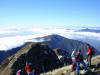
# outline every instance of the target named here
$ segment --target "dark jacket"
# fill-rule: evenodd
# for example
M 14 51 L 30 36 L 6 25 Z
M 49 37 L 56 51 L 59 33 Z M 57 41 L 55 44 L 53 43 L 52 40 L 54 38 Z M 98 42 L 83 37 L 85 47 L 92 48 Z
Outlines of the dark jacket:
M 81 53 L 77 53 L 76 56 L 76 62 L 80 62 L 83 61 L 83 55 Z

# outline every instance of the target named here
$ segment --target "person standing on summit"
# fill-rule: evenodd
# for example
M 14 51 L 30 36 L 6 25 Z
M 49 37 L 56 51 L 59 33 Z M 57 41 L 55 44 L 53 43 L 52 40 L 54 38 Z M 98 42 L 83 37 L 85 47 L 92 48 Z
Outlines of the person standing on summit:
M 87 48 L 87 55 L 88 59 L 87 57 L 88 62 L 88 66 L 90 69 L 91 65 L 91 59 L 93 54 L 94 56 L 94 51 L 93 50 L 88 43 Z
M 72 58 L 72 71 L 73 71 L 76 64 L 76 60 L 75 57 L 76 53 L 76 49 L 75 48 L 72 52 L 71 56 Z

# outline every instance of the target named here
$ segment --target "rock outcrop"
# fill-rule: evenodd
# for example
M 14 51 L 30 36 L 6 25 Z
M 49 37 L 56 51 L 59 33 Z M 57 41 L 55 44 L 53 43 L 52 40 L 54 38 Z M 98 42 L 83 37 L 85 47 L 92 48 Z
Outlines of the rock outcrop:
M 45 72 L 50 71 L 63 66 L 63 64 L 58 58 L 58 57 L 54 51 L 50 49 L 47 45 L 43 44 L 36 43 L 32 43 L 28 45 L 23 48 L 17 52 L 17 53 L 10 57 L 5 60 L 0 67 L 0 71 L 1 73 L 0 75 L 15 75 L 18 70 L 22 68 L 22 64 L 23 65 L 25 66 L 26 62 L 31 62 L 33 65 L 35 69 L 35 73 L 39 73 L 37 74 Z M 70 62 L 72 61 L 70 60 L 69 60 Z

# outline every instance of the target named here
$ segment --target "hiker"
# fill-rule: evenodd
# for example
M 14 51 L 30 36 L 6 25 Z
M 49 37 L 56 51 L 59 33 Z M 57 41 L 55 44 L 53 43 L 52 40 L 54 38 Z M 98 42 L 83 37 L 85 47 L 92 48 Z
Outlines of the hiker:
M 19 69 L 16 74 L 17 75 L 21 75 L 20 72 L 21 74 L 21 69 Z
M 94 52 L 88 43 L 87 48 L 87 55 L 88 59 L 87 57 L 88 62 L 88 66 L 90 69 L 91 65 L 91 59 L 93 54 L 94 56 Z
M 76 71 L 76 75 L 79 75 L 79 71 L 80 65 L 81 63 L 84 67 L 86 71 L 87 69 L 87 67 L 84 61 L 83 62 L 83 57 L 81 53 L 81 49 L 80 48 L 76 54 L 76 65 L 77 63 Z
M 35 71 L 33 67 L 32 63 L 27 63 L 26 61 L 26 64 L 25 69 L 28 75 L 34 75 L 34 71 Z
M 72 58 L 72 71 L 73 71 L 76 64 L 76 60 L 75 57 L 76 53 L 76 49 L 75 48 L 72 52 L 71 56 Z
M 27 75 L 27 74 L 24 68 L 20 69 L 19 69 L 16 74 L 17 75 Z
M 27 73 L 26 73 L 24 65 L 22 63 L 22 68 L 17 71 L 16 75 L 27 75 Z

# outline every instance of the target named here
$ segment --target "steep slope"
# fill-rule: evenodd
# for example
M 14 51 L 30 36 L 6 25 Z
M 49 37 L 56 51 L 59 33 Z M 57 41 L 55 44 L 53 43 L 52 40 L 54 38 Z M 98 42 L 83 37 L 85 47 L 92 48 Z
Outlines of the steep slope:
M 73 48 L 73 45 L 77 43 L 75 43 L 73 44 L 73 42 L 77 42 L 76 40 L 70 40 L 70 39 L 68 39 L 66 40 L 67 39 L 58 35 L 52 35 L 52 36 L 48 36 L 44 38 L 43 36 L 44 39 L 45 39 L 45 41 L 39 44 L 39 43 L 30 43 L 26 45 L 25 47 L 24 47 L 15 54 L 6 59 L 4 62 L 2 62 L 2 65 L 0 65 L 0 75 L 15 75 L 16 71 L 19 70 L 20 68 L 22 68 L 22 65 L 24 65 L 24 67 L 27 60 L 28 62 L 32 62 L 34 67 L 36 69 L 36 73 L 43 73 L 43 72 L 48 72 L 48 71 L 51 71 L 55 69 L 62 67 L 65 63 L 66 62 L 67 65 L 71 63 L 68 63 L 68 62 L 71 62 L 71 61 L 69 57 L 70 57 L 70 54 L 71 52 L 67 52 L 71 50 L 72 51 L 71 49 L 68 49 L 68 48 Z M 80 46 L 81 45 L 82 47 L 84 47 L 84 45 L 86 45 L 86 43 L 84 44 L 84 43 L 78 41 L 79 42 L 77 45 L 79 45 Z M 47 43 L 50 44 L 51 46 L 53 46 L 53 48 L 52 49 L 48 47 L 48 46 L 42 43 Z M 64 45 L 66 47 L 66 45 L 67 45 L 67 47 L 68 47 L 67 49 L 64 49 L 64 50 L 60 48 Z M 59 43 L 58 40 L 62 43 L 63 45 L 62 46 L 60 46 L 60 44 L 57 44 L 57 46 L 56 46 L 56 43 Z M 99 60 L 96 57 L 95 60 L 93 61 L 94 62 L 95 60 Z M 63 44 L 62 42 L 67 42 Z M 64 61 L 63 59 L 66 59 L 66 61 Z M 55 48 L 57 47 L 58 49 L 54 49 Z M 78 46 L 76 48 L 80 48 Z M 59 59 L 59 55 L 61 59 Z M 68 71 L 72 71 L 68 69 Z M 56 47 L 54 47 L 55 45 Z M 53 51 L 52 49 L 54 49 Z M 98 61 L 98 63 L 100 62 Z M 63 61 L 64 61 L 64 64 Z M 96 63 L 93 63 L 96 64 Z M 67 44 L 65 45 L 65 44 Z M 68 67 L 68 68 L 70 68 Z M 63 38 L 63 39 L 62 38 Z M 54 42 L 53 41 L 54 41 Z M 54 43 L 54 44 L 53 44 Z M 53 44 L 53 45 L 52 45 Z M 70 47 L 69 46 L 70 46 Z M 71 46 L 72 46 L 72 47 Z M 83 49 L 82 49 L 83 50 Z M 84 52 L 84 51 L 83 51 Z M 83 53 L 84 54 L 84 53 Z M 63 58 L 64 57 L 64 58 Z M 66 58 L 65 57 L 66 57 Z M 67 61 L 67 62 L 66 62 Z M 96 61 L 97 62 L 97 61 Z M 62 72 L 62 71 L 61 71 Z M 55 74 L 54 75 L 55 75 Z
M 52 49 L 59 48 L 60 48 L 65 51 L 67 51 L 70 55 L 71 53 L 74 48 L 77 49 L 81 48 L 82 50 L 83 55 L 86 56 L 86 49 L 87 51 L 86 44 L 88 43 L 78 41 L 76 40 L 68 39 L 59 35 L 51 35 L 47 36 L 38 38 L 35 39 L 44 39 L 44 42 L 40 42 L 46 44 Z M 12 50 L 4 51 L 0 51 L 0 63 L 5 59 L 10 56 L 14 54 L 18 51 L 23 47 L 26 45 L 31 43 L 32 42 L 28 42 L 23 45 L 19 47 L 11 49 Z M 100 54 L 100 52 L 96 50 L 95 49 L 96 53 L 95 55 L 96 55 Z
M 77 49 L 78 50 L 80 48 L 82 50 L 83 56 L 86 56 L 87 47 L 87 43 L 76 40 L 68 39 L 59 35 L 48 35 L 50 36 L 41 37 L 36 39 L 42 39 L 40 38 L 44 39 L 44 42 L 41 42 L 47 44 L 51 49 L 60 48 L 67 51 L 70 55 L 71 54 L 73 49 Z M 98 52 L 94 47 L 95 53 L 96 51 L 95 55 L 96 55 L 100 54 L 99 50 Z M 91 45 L 91 47 L 92 47 L 92 46 Z
M 53 50 L 52 50 L 46 45 L 44 44 L 32 43 L 28 45 L 23 48 L 17 52 L 17 53 L 10 57 L 5 60 L 0 67 L 0 73 L 1 71 L 0 75 L 15 75 L 16 71 L 20 69 L 21 67 L 22 69 L 22 64 L 25 65 L 26 61 L 28 62 L 32 62 L 34 67 L 36 71 L 34 72 L 39 73 L 46 72 L 60 67 L 64 65 L 62 63 L 58 58 L 58 57 Z
M 87 51 L 86 44 L 88 43 L 78 41 L 76 40 L 68 39 L 59 35 L 51 35 L 47 36 L 38 38 L 35 39 L 44 39 L 44 42 L 40 42 L 46 44 L 52 49 L 59 48 L 60 48 L 65 51 L 66 50 L 70 55 L 71 53 L 74 48 L 77 49 L 81 48 L 82 50 L 83 55 L 86 56 L 86 49 Z M 5 59 L 10 56 L 14 54 L 18 51 L 23 47 L 28 44 L 32 42 L 28 42 L 23 45 L 19 47 L 11 49 L 11 50 L 4 51 L 0 51 L 0 63 Z M 95 49 L 96 53 L 95 55 L 96 55 L 100 54 L 100 52 L 96 50 Z
M 15 48 L 13 48 L 11 49 L 6 51 L 2 50 L 0 50 L 0 63 L 5 59 L 10 56 L 14 54 L 26 45 L 30 43 L 31 42 L 28 42 L 23 45 Z

